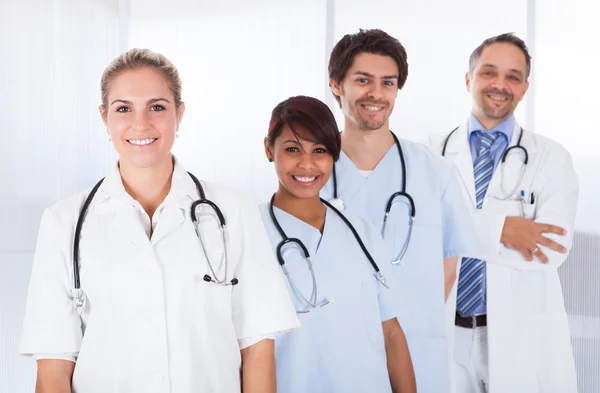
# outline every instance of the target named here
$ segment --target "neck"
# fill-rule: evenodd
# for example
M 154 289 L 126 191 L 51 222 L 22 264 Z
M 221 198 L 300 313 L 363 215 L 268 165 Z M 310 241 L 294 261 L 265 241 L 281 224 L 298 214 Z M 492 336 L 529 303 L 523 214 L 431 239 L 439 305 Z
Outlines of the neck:
M 318 195 L 311 198 L 298 198 L 289 192 L 280 184 L 279 188 L 275 195 L 273 202 L 274 206 L 290 214 L 304 222 L 316 228 L 322 233 L 323 230 L 326 212 L 326 208 L 320 200 Z
M 363 170 L 373 170 L 395 142 L 390 131 L 388 122 L 383 126 L 376 130 L 363 130 L 346 117 L 345 123 L 345 127 L 341 135 L 343 152 L 348 156 L 358 169 Z
M 151 217 L 156 209 L 164 200 L 170 191 L 172 176 L 174 165 L 171 157 L 163 163 L 159 165 L 148 168 L 140 168 L 134 167 L 124 162 L 119 162 L 119 168 L 124 188 L 131 197 L 140 203 L 149 216 Z
M 504 121 L 510 116 L 510 114 L 502 118 L 498 119 L 494 118 L 490 118 L 484 115 L 480 114 L 478 114 L 473 111 L 472 113 L 473 115 L 483 127 L 486 131 L 490 131 L 496 127 Z

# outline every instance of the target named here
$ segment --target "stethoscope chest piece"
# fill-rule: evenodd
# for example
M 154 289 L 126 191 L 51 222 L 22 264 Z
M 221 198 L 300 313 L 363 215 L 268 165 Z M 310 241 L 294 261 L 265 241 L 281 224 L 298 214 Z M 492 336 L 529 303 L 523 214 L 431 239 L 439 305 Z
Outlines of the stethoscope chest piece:
M 341 199 L 337 198 L 333 198 L 329 200 L 329 203 L 333 206 L 339 211 L 341 212 L 345 210 L 345 206 L 343 201 Z
M 81 316 L 83 313 L 87 304 L 87 297 L 84 291 L 80 288 L 71 288 L 71 292 L 72 298 L 73 309 L 77 316 Z

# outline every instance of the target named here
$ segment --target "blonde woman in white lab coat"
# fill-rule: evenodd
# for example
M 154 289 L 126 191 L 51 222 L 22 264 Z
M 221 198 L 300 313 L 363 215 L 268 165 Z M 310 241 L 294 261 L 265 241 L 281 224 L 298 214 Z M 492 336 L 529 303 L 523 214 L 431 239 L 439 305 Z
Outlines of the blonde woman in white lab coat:
M 37 393 L 175 392 L 179 393 L 218 392 L 275 392 L 274 336 L 299 324 L 253 200 L 217 184 L 199 182 L 207 198 L 219 207 L 225 221 L 225 237 L 220 236 L 218 215 L 205 203 L 193 209 L 198 215 L 200 241 L 192 221 L 192 203 L 200 198 L 198 185 L 170 153 L 185 109 L 181 96 L 181 83 L 176 67 L 163 56 L 147 50 L 132 49 L 114 60 L 104 72 L 101 83 L 102 103 L 99 110 L 120 159 L 93 195 L 81 227 L 78 263 L 83 297 L 76 291 L 73 246 L 77 220 L 89 191 L 59 202 L 44 212 L 39 233 L 30 284 L 20 352 L 38 359 Z

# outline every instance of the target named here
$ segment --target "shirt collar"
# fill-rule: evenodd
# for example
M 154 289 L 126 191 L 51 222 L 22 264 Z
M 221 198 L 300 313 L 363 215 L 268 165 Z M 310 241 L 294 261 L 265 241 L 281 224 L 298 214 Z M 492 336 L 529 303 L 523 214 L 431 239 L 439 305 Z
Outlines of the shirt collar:
M 510 116 L 498 125 L 491 131 L 496 131 L 501 133 L 505 135 L 509 143 L 511 142 L 515 123 L 515 119 L 514 115 L 510 115 Z M 473 114 L 470 114 L 468 124 L 468 138 L 470 139 L 473 132 L 480 131 L 485 131 L 484 127 L 481 124 L 475 117 Z
M 171 183 L 171 188 L 163 204 L 174 202 L 185 208 L 189 208 L 190 202 L 198 198 L 199 196 L 196 185 L 188 173 L 174 156 L 174 168 Z M 109 202 L 123 202 L 126 204 L 136 204 L 137 202 L 125 191 L 117 162 L 116 162 L 113 167 L 104 180 L 93 199 L 93 205 L 97 205 Z

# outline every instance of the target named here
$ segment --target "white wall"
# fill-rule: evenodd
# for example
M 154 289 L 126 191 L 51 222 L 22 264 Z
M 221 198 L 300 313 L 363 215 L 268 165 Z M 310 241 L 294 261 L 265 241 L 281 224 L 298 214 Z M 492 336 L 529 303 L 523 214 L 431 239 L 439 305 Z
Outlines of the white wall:
M 263 152 L 263 139 L 266 135 L 271 111 L 279 102 L 293 95 L 304 94 L 323 99 L 326 85 L 325 50 L 325 2 L 320 0 L 262 0 L 249 2 L 244 0 L 223 0 L 219 2 L 175 1 L 175 5 L 167 8 L 160 6 L 164 2 L 156 0 L 131 0 L 129 31 L 129 47 L 150 47 L 165 54 L 178 66 L 183 82 L 183 97 L 187 108 L 174 151 L 188 169 L 204 179 L 213 180 L 246 190 L 259 201 L 265 200 L 276 190 L 277 182 L 275 175 Z
M 2 56 L 0 67 L 0 105 L 2 116 L 0 127 L 0 241 L 0 393 L 32 392 L 35 379 L 35 366 L 32 360 L 19 357 L 17 353 L 30 270 L 37 229 L 43 208 L 62 198 L 87 188 L 106 171 L 107 164 L 115 158 L 106 139 L 97 110 L 99 99 L 99 78 L 105 64 L 123 49 L 118 0 L 60 0 L 48 1 L 26 0 L 14 1 L 0 0 L 0 45 Z
M 515 32 L 525 39 L 527 27 L 527 3 L 521 0 L 506 0 L 501 7 L 496 3 L 474 0 L 441 1 L 437 0 L 406 0 L 402 1 L 372 0 L 367 3 L 359 0 L 346 0 L 335 3 L 334 37 L 336 42 L 345 34 L 354 32 L 359 28 L 380 28 L 399 39 L 406 49 L 408 57 L 409 73 L 405 87 L 399 93 L 390 126 L 395 133 L 407 139 L 426 142 L 428 135 L 435 132 L 450 131 L 466 120 L 471 108 L 471 95 L 466 92 L 464 76 L 467 71 L 470 53 L 487 37 L 506 32 Z M 527 125 L 526 112 L 527 100 L 523 101 L 516 112 L 521 122 Z M 341 111 L 337 110 L 338 122 L 342 119 Z
M 0 128 L 0 155 L 6 164 L 0 166 L 0 375 L 0 393 L 31 392 L 35 378 L 33 361 L 16 356 L 31 259 L 42 209 L 57 200 L 92 186 L 116 159 L 97 113 L 100 74 L 109 61 L 129 47 L 148 47 L 165 54 L 178 66 L 183 80 L 183 97 L 188 107 L 174 151 L 188 169 L 205 179 L 218 181 L 247 191 L 257 202 L 266 200 L 276 188 L 276 177 L 261 148 L 273 106 L 290 95 L 305 94 L 327 101 L 340 121 L 341 114 L 328 90 L 326 68 L 331 47 L 345 34 L 361 28 L 379 27 L 398 37 L 408 50 L 409 76 L 405 88 L 400 92 L 391 124 L 394 131 L 405 138 L 424 141 L 429 133 L 451 129 L 466 119 L 470 109 L 470 96 L 464 89 L 469 54 L 485 37 L 511 31 L 526 39 L 534 52 L 532 88 L 516 113 L 521 124 L 561 142 L 571 151 L 582 183 L 578 228 L 599 234 L 600 208 L 596 202 L 600 155 L 596 151 L 600 128 L 594 118 L 598 80 L 594 75 L 597 57 L 595 38 L 599 36 L 594 0 L 576 0 L 574 7 L 561 0 L 528 1 L 512 0 L 499 4 L 472 0 L 443 1 L 439 0 L 372 0 L 367 3 L 356 0 L 228 0 L 216 1 L 172 0 L 167 3 L 156 0 L 0 0 L 0 46 L 3 56 L 0 65 L 0 107 L 4 116 Z M 600 353 L 579 353 L 584 370 Z M 592 313 L 600 307 L 597 300 L 583 295 Z M 587 338 L 593 330 L 591 323 L 581 330 Z M 582 393 L 592 392 L 595 387 L 588 383 Z
M 560 270 L 570 322 L 574 353 L 578 370 L 580 392 L 600 392 L 600 288 L 600 203 L 598 205 L 600 164 L 600 154 L 598 148 L 600 141 L 600 124 L 597 120 L 600 85 L 597 72 L 600 56 L 597 40 L 600 35 L 600 26 L 597 21 L 600 7 L 596 1 L 588 0 L 561 1 L 555 0 L 536 1 L 534 64 L 535 70 L 535 90 L 534 125 L 535 131 L 559 141 L 570 151 L 580 180 L 580 192 L 577 218 L 575 248 L 569 260 Z
M 597 21 L 597 16 L 600 12 L 600 4 L 591 0 L 574 0 L 567 3 L 559 0 L 537 1 L 536 8 L 535 33 L 536 37 L 535 58 L 535 83 L 536 87 L 535 130 L 560 142 L 571 152 L 580 180 L 580 199 L 577 224 L 578 228 L 600 233 L 600 205 L 597 201 L 600 190 L 598 179 L 600 171 L 600 122 L 598 122 L 598 93 L 600 89 L 600 80 L 597 76 L 600 53 L 597 40 L 600 35 L 600 26 Z

